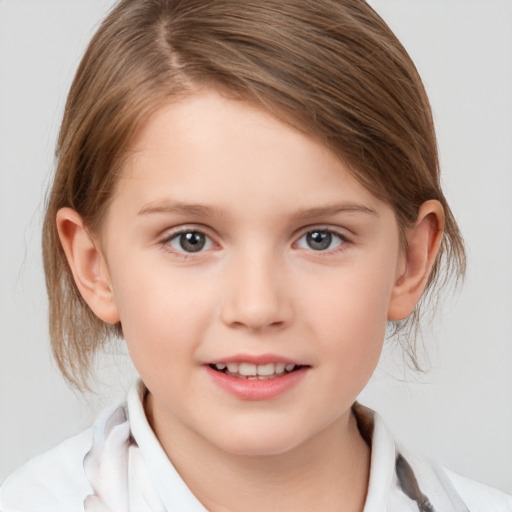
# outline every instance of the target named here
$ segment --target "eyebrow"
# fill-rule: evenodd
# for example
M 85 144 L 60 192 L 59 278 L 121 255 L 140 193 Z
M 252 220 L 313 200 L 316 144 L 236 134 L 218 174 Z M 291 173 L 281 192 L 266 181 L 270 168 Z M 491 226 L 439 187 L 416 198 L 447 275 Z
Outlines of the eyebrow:
M 144 206 L 139 210 L 138 215 L 160 214 L 179 215 L 201 217 L 216 216 L 220 217 L 224 216 L 224 212 L 220 209 L 208 205 L 179 202 L 165 200 L 150 203 Z M 302 209 L 291 216 L 299 220 L 308 220 L 321 217 L 326 217 L 345 212 L 350 212 L 361 213 L 379 217 L 378 213 L 373 209 L 367 206 L 358 204 L 343 203 L 311 208 Z
M 144 206 L 139 210 L 138 215 L 161 214 L 189 215 L 198 217 L 205 216 L 222 216 L 222 211 L 216 208 L 207 205 L 178 202 L 174 202 L 165 200 L 150 203 Z
M 334 215 L 338 213 L 349 212 L 357 212 L 371 215 L 379 218 L 377 211 L 365 205 L 353 204 L 334 204 L 315 208 L 300 210 L 295 216 L 300 220 L 305 220 Z

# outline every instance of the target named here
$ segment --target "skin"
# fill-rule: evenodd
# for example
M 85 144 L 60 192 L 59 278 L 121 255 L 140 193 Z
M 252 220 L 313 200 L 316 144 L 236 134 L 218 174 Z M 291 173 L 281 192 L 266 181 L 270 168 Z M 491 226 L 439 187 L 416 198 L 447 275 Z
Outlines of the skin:
M 211 511 L 244 510 L 363 510 L 368 481 L 370 449 L 360 435 L 350 408 L 378 364 L 387 322 L 408 316 L 419 299 L 440 241 L 443 218 L 441 205 L 433 200 L 422 205 L 417 224 L 407 230 L 408 252 L 402 250 L 394 210 L 371 194 L 349 172 L 343 163 L 321 144 L 251 104 L 222 97 L 213 91 L 203 90 L 159 109 L 141 129 L 99 234 L 90 233 L 74 210 L 62 209 L 57 218 L 60 236 L 77 284 L 86 301 L 102 320 L 112 323 L 120 321 L 132 359 L 149 391 L 145 405 L 148 419 L 167 454 L 193 492 Z M 302 378 L 288 391 L 268 400 L 242 400 L 216 385 L 207 370 L 208 362 L 265 354 L 290 359 L 307 367 Z M 206 236 L 203 250 L 191 253 L 183 249 L 179 232 L 201 232 Z M 306 235 L 315 231 L 332 238 L 326 249 L 313 248 Z

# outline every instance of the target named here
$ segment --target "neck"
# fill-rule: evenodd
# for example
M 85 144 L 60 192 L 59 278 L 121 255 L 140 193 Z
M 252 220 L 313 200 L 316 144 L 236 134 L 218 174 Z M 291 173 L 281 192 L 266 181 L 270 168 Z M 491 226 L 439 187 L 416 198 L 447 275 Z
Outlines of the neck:
M 146 412 L 150 423 L 164 449 L 188 487 L 210 512 L 221 512 L 274 510 L 299 512 L 315 510 L 343 512 L 359 512 L 363 510 L 368 485 L 370 461 L 370 448 L 360 435 L 355 418 L 351 411 L 301 445 L 283 454 L 263 456 L 247 456 L 228 453 L 213 446 L 204 439 L 176 425 L 172 425 L 172 432 L 165 428 L 163 421 L 153 412 L 151 394 L 146 399 Z

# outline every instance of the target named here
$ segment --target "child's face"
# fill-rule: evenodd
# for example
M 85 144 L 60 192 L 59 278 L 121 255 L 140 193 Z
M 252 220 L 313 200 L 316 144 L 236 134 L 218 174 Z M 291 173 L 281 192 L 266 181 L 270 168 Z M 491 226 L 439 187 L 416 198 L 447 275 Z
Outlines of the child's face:
M 151 393 L 152 410 L 156 424 L 185 438 L 202 440 L 227 452 L 243 454 L 279 454 L 305 443 L 327 429 L 346 426 L 351 405 L 372 374 L 381 352 L 394 285 L 404 266 L 394 211 L 361 186 L 334 155 L 319 143 L 250 104 L 221 97 L 213 92 L 202 92 L 160 110 L 144 126 L 135 143 L 134 151 L 117 188 L 102 231 L 102 245 L 117 308 L 132 359 Z M 275 373 L 271 379 L 250 379 L 213 369 L 213 365 L 231 363 L 234 373 L 255 374 L 254 364 L 261 363 L 259 371 Z M 284 364 L 296 364 L 296 370 L 282 373 Z

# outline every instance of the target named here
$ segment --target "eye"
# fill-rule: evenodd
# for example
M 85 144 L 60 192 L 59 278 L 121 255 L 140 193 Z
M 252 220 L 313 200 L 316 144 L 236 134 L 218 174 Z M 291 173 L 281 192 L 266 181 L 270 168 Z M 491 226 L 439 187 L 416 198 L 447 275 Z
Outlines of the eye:
M 206 235 L 198 231 L 183 231 L 170 236 L 165 243 L 171 246 L 177 252 L 195 253 L 206 249 L 210 249 L 214 246 L 212 240 Z
M 313 230 L 308 232 L 298 240 L 297 247 L 307 249 L 311 249 L 315 251 L 325 251 L 335 249 L 341 246 L 345 241 L 343 236 L 327 229 L 322 230 L 318 229 L 319 230 Z

